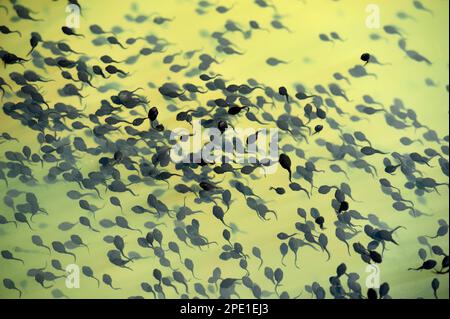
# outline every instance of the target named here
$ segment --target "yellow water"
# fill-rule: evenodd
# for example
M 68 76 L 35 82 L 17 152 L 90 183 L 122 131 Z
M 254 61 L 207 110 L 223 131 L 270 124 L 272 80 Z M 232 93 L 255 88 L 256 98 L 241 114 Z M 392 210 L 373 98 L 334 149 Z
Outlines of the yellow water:
M 331 75 L 336 71 L 346 75 L 348 69 L 360 63 L 359 58 L 364 51 L 372 53 L 387 66 L 368 65 L 368 70 L 378 76 L 351 80 L 351 86 L 340 82 L 352 102 L 334 98 L 345 112 L 356 114 L 355 105 L 362 103 L 362 94 L 369 94 L 388 107 L 395 98 L 401 98 L 408 107 L 416 111 L 421 122 L 437 131 L 441 137 L 449 132 L 447 86 L 449 45 L 448 38 L 448 1 L 432 0 L 423 2 L 435 15 L 415 10 L 410 0 L 376 1 L 381 10 L 381 25 L 393 24 L 405 31 L 408 47 L 416 50 L 433 62 L 431 66 L 408 59 L 397 45 L 398 37 L 365 27 L 366 6 L 374 1 L 358 0 L 335 1 L 325 0 L 296 1 L 292 0 L 274 1 L 285 25 L 292 31 L 255 32 L 247 41 L 238 33 L 226 35 L 245 55 L 227 56 L 214 53 L 215 42 L 201 33 L 221 30 L 228 19 L 247 27 L 249 20 L 257 20 L 263 28 L 269 28 L 273 10 L 259 8 L 251 0 L 229 1 L 215 1 L 215 5 L 235 6 L 227 14 L 221 15 L 212 6 L 209 13 L 201 16 L 195 13 L 197 2 L 188 0 L 138 1 L 139 11 L 132 14 L 157 14 L 176 19 L 163 27 L 152 23 L 132 24 L 124 19 L 124 15 L 131 12 L 131 1 L 81 1 L 83 14 L 78 32 L 93 40 L 89 25 L 98 24 L 106 31 L 119 24 L 127 31 L 118 37 L 123 43 L 129 37 L 138 37 L 152 33 L 177 45 L 168 47 L 167 54 L 198 49 L 217 57 L 221 63 L 211 69 L 234 83 L 244 83 L 249 77 L 274 88 L 301 83 L 312 91 L 315 85 L 336 82 Z M 226 217 L 227 222 L 236 224 L 242 232 L 233 236 L 233 240 L 243 244 L 246 253 L 250 254 L 252 246 L 260 246 L 265 264 L 273 268 L 280 267 L 279 241 L 275 236 L 280 232 L 292 233 L 299 218 L 295 209 L 316 207 L 327 220 L 327 234 L 332 259 L 326 263 L 326 256 L 307 248 L 299 251 L 300 271 L 294 267 L 292 253 L 286 258 L 285 277 L 282 288 L 294 297 L 304 290 L 304 286 L 316 281 L 326 288 L 339 263 L 346 262 L 350 271 L 360 273 L 364 285 L 365 265 L 355 253 L 348 257 L 345 245 L 334 237 L 334 212 L 329 205 L 330 197 L 315 193 L 310 200 L 302 193 L 289 193 L 281 198 L 268 190 L 273 185 L 288 187 L 285 171 L 279 170 L 275 175 L 255 181 L 244 179 L 279 215 L 278 221 L 263 222 L 245 206 L 242 195 L 233 193 L 235 201 Z M 349 183 L 358 202 L 351 202 L 352 207 L 365 215 L 372 213 L 393 227 L 403 225 L 408 229 L 398 231 L 399 246 L 389 245 L 381 267 L 381 281 L 390 283 L 393 298 L 432 297 L 431 280 L 437 276 L 429 272 L 411 272 L 406 269 L 419 265 L 417 235 L 435 235 L 438 219 L 449 219 L 448 188 L 440 188 L 440 194 L 426 194 L 426 202 L 422 202 L 409 190 L 402 190 L 404 197 L 413 200 L 417 208 L 433 216 L 417 218 L 392 210 L 392 200 L 381 193 L 378 181 L 356 170 L 348 170 L 350 181 L 343 180 L 343 175 L 329 172 L 327 162 L 319 162 L 318 167 L 328 173 L 315 175 L 315 185 Z M 63 182 L 30 188 L 10 179 L 10 188 L 34 192 L 50 216 L 38 215 L 32 224 L 47 245 L 55 239 L 65 243 L 73 232 L 79 234 L 90 248 L 90 254 L 84 249 L 76 249 L 78 264 L 91 266 L 97 279 L 105 272 L 112 276 L 114 285 L 123 289 L 114 291 L 104 285 L 99 288 L 94 280 L 82 276 L 80 289 L 67 290 L 62 279 L 53 284 L 71 298 L 123 298 L 139 295 L 151 297 L 140 289 L 140 282 L 155 283 L 151 273 L 155 267 L 162 269 L 155 257 L 134 262 L 131 271 L 121 269 L 110 264 L 106 256 L 107 251 L 114 248 L 101 240 L 106 235 L 122 235 L 126 241 L 125 252 L 138 251 L 143 257 L 152 255 L 150 250 L 144 250 L 136 244 L 137 233 L 114 228 L 97 234 L 78 226 L 67 232 L 58 231 L 57 226 L 64 221 L 74 222 L 83 214 L 77 204 L 64 195 L 76 186 Z M 136 54 L 146 45 L 141 41 L 125 51 L 116 47 L 96 47 L 86 40 L 66 37 L 59 29 L 66 21 L 65 1 L 19 1 L 31 9 L 45 22 L 11 22 L 5 12 L 0 10 L 0 23 L 22 32 L 23 37 L 0 34 L 0 47 L 23 57 L 29 50 L 29 32 L 38 31 L 45 40 L 59 41 L 65 39 L 75 51 L 82 52 L 95 59 L 106 53 L 119 61 Z M 42 267 L 51 260 L 44 250 L 31 245 L 32 232 L 23 224 L 16 229 L 10 225 L 0 227 L 0 248 L 12 251 L 17 247 L 41 253 L 13 253 L 17 257 L 25 260 L 26 266 L 0 258 L 0 278 L 11 278 L 24 293 L 24 298 L 51 298 L 51 290 L 42 289 L 32 278 L 26 277 L 26 269 Z M 151 89 L 145 84 L 152 82 L 159 86 L 168 81 L 202 83 L 199 79 L 187 79 L 182 72 L 174 74 L 161 62 L 166 53 L 141 57 L 137 64 L 122 67 L 134 75 L 119 81 L 124 89 L 145 88 L 144 93 L 160 111 L 160 121 L 170 130 L 180 125 L 174 119 L 174 114 L 165 109 L 167 103 L 156 89 Z M 404 132 L 396 131 L 387 126 L 380 115 L 372 116 L 370 121 L 352 122 L 330 111 L 346 132 L 363 131 L 377 149 L 394 152 L 423 152 L 423 146 L 402 147 L 398 141 L 401 136 L 414 137 L 417 133 L 410 129 Z M 235 261 L 222 262 L 218 258 L 222 248 L 213 245 L 202 251 L 180 244 L 182 256 L 194 260 L 196 274 L 205 287 L 214 267 L 220 266 L 224 277 L 240 278 L 244 273 Z M 20 139 L 21 144 L 7 143 L 0 145 L 1 161 L 5 150 L 20 150 L 24 143 L 38 151 L 35 133 L 0 112 L 0 130 Z M 137 186 L 132 187 L 139 197 L 119 195 L 131 227 L 144 229 L 142 225 L 153 218 L 134 215 L 129 208 L 135 205 L 144 205 L 148 194 L 167 187 L 162 182 L 159 187 Z M 56 68 L 48 67 L 46 72 L 34 70 L 43 77 L 59 80 L 40 85 L 50 106 L 59 101 L 80 107 L 78 99 L 59 98 L 56 91 L 65 84 Z M 194 216 L 200 221 L 200 232 L 210 240 L 222 243 L 222 225 L 211 215 L 211 206 L 203 205 L 194 209 L 203 209 L 207 214 Z M 85 88 L 82 94 L 90 96 L 83 101 L 88 107 L 85 112 L 95 112 L 103 98 L 107 99 L 113 92 L 102 94 L 91 88 Z M 265 290 L 273 291 L 273 285 L 256 269 L 260 261 L 252 259 L 249 267 L 253 280 Z M 159 198 L 170 207 L 182 206 L 185 197 L 170 189 Z M 97 213 L 94 228 L 100 229 L 96 222 L 104 218 L 113 219 L 121 212 L 108 204 Z M 308 156 L 330 156 L 313 142 L 298 144 Z M 346 41 L 333 44 L 321 42 L 317 34 L 337 31 Z M 85 173 L 98 169 L 98 158 L 87 156 L 78 164 Z M 10 72 L 23 72 L 24 68 L 18 65 L 0 69 L 0 76 L 8 81 Z M 448 276 L 440 276 L 441 286 L 438 296 L 449 298 Z M 422 169 L 426 175 L 441 181 L 445 178 L 437 167 Z M 166 227 L 162 227 L 166 242 L 174 237 L 171 221 L 166 219 Z M 271 56 L 291 63 L 270 68 L 265 62 Z M 329 141 L 340 142 L 337 133 L 327 129 L 321 137 Z M 0 286 L 0 298 L 16 298 L 18 293 Z M 51 257 L 58 259 L 65 265 L 72 262 L 72 257 L 53 253 Z M 417 20 L 399 20 L 396 16 L 397 11 L 405 11 Z M 12 220 L 13 212 L 1 202 L 0 213 Z M 448 237 L 432 241 L 448 252 Z M 368 159 L 382 173 L 382 156 Z M 242 298 L 252 298 L 250 290 L 241 287 L 237 290 Z M 175 254 L 168 257 L 175 268 L 183 269 Z M 401 186 L 404 182 L 403 175 L 390 178 L 394 185 Z M 425 85 L 425 78 L 432 78 L 439 87 L 431 88 Z M 378 41 L 369 40 L 369 35 L 375 32 L 384 37 Z M 279 116 L 284 110 L 279 102 L 272 113 Z M 367 243 L 367 237 L 361 234 L 351 241 Z M 35 165 L 33 172 L 41 182 L 42 170 Z M 178 102 L 178 106 L 193 108 L 197 103 Z M 304 164 L 303 160 L 293 158 L 293 167 Z M 164 290 L 168 297 L 177 298 L 172 289 Z M 0 182 L 0 194 L 4 195 L 8 189 Z M 199 96 L 204 104 L 212 95 Z M 187 64 L 183 57 L 178 57 L 176 63 Z M 195 205 L 192 197 L 186 202 L 191 208 Z M 102 208 L 104 202 L 97 200 L 92 203 Z M 38 48 L 43 56 L 50 52 Z M 93 85 L 103 84 L 99 78 Z M 302 298 L 311 297 L 304 291 Z M 303 114 L 294 107 L 294 113 Z M 173 178 L 171 185 L 179 181 Z

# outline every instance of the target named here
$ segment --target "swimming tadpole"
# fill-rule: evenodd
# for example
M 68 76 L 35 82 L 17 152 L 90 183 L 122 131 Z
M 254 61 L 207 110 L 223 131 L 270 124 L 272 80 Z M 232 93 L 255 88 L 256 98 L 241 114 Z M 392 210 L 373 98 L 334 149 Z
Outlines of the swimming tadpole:
M 284 154 L 281 154 L 279 157 L 279 162 L 282 168 L 289 172 L 289 181 L 292 182 L 291 160 L 288 155 Z
M 61 254 L 64 254 L 72 256 L 74 259 L 75 262 L 77 260 L 76 255 L 67 251 L 63 243 L 62 243 L 58 241 L 53 241 L 52 244 L 53 250 Z
M 318 134 L 323 131 L 324 127 L 323 125 L 316 125 L 314 128 L 314 133 L 311 134 L 314 135 Z
M 17 290 L 15 291 L 19 292 L 19 298 L 23 297 L 22 296 L 22 291 L 16 287 L 15 283 L 10 279 L 6 278 L 3 280 L 3 284 L 6 289 L 11 290 Z
M 287 102 L 289 103 L 289 95 L 287 90 L 286 87 L 280 87 L 279 89 L 279 93 L 280 95 L 285 97 Z
M 85 36 L 81 34 L 77 34 L 72 28 L 65 26 L 64 25 L 61 29 L 62 32 L 67 35 L 72 36 L 80 37 L 84 38 Z
M 12 34 L 16 33 L 17 34 L 21 37 L 22 36 L 20 31 L 11 30 L 10 28 L 5 25 L 0 25 L 0 33 L 5 34 L 5 35 Z
M 371 55 L 368 53 L 363 53 L 360 58 L 363 62 L 365 62 L 364 66 L 368 64 L 370 61 Z
M 31 16 L 31 14 L 36 14 L 36 12 L 34 12 L 28 8 L 24 6 L 16 4 L 13 7 L 18 17 L 25 20 L 30 20 L 36 22 L 41 22 L 45 20 L 41 19 L 36 19 Z
M 15 54 L 4 51 L 4 54 L 2 51 L 1 58 L 5 68 L 7 66 L 5 65 L 21 64 L 21 65 L 25 62 L 31 61 L 17 56 Z

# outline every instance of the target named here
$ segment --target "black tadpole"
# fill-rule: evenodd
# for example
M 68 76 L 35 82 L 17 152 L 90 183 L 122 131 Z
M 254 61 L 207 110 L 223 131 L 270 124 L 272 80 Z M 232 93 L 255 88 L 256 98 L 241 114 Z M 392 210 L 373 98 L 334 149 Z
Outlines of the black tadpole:
M 338 213 L 340 213 L 345 212 L 349 210 L 349 203 L 345 201 L 344 201 L 340 203 L 340 208 L 339 206 Z
M 279 89 L 279 93 L 280 95 L 285 97 L 287 102 L 289 103 L 289 95 L 287 89 L 284 87 L 280 87 Z
M 322 125 L 318 125 L 316 126 L 315 126 L 313 135 L 320 133 L 323 129 L 325 127 Z
M 61 29 L 64 34 L 71 36 L 83 37 L 84 39 L 84 35 L 80 34 L 77 34 L 73 29 L 66 26 L 63 26 Z
M 368 64 L 370 61 L 371 55 L 369 53 L 365 53 L 361 55 L 361 59 L 364 63 L 365 62 L 364 66 Z
M 228 128 L 228 124 L 224 121 L 219 121 L 217 125 L 218 130 L 223 134 Z
M 32 53 L 39 43 L 40 41 L 41 43 L 42 39 L 39 34 L 35 33 L 32 33 L 31 37 L 29 41 L 31 48 L 27 55 L 28 56 Z
M 14 31 L 10 29 L 6 26 L 4 25 L 0 25 L 0 33 L 6 34 L 10 34 L 17 33 L 20 37 L 22 36 L 20 31 Z
M 322 229 L 324 229 L 324 225 L 325 221 L 324 217 L 320 216 L 316 218 L 315 221 L 316 224 L 319 225 L 320 229 L 324 230 Z
M 19 57 L 14 54 L 10 53 L 5 53 L 1 58 L 2 61 L 4 65 L 5 68 L 7 66 L 5 65 L 20 64 L 28 61 L 30 60 L 24 59 Z
M 208 182 L 202 182 L 200 183 L 199 184 L 199 185 L 202 189 L 206 191 L 210 191 L 219 190 L 220 188 L 215 185 L 212 184 Z
M 288 171 L 289 175 L 289 181 L 292 182 L 291 162 L 291 160 L 288 155 L 282 154 L 279 157 L 279 162 L 282 168 L 283 168 Z
M 155 121 L 157 119 L 159 112 L 157 108 L 156 107 L 152 107 L 149 111 L 148 113 L 148 117 L 150 121 Z

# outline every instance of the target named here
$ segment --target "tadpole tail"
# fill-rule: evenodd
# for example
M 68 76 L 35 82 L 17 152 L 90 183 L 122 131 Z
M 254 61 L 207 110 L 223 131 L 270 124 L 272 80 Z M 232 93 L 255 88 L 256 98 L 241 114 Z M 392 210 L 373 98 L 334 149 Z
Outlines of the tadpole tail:
M 43 22 L 44 20 L 45 19 L 40 19 L 30 18 L 31 21 L 36 22 Z
M 214 241 L 215 242 L 210 242 L 208 241 L 206 245 L 209 247 L 209 246 L 214 244 L 214 245 L 218 246 L 218 243 Z
M 192 269 L 191 273 L 194 279 L 199 280 L 200 280 L 200 279 L 196 277 L 194 272 Z
M 97 281 L 98 287 L 100 287 L 100 282 L 97 278 L 93 277 L 92 278 Z
M 278 216 L 276 212 L 272 210 L 266 212 L 271 213 L 275 216 L 276 221 L 277 219 L 278 221 Z
M 329 249 L 324 248 L 325 253 L 326 252 L 328 258 L 327 259 L 328 262 L 331 258 L 331 255 L 329 251 L 327 250 Z
M 443 271 L 445 270 L 436 271 L 436 270 L 434 271 L 435 273 L 440 275 L 444 275 L 449 273 L 450 269 L 446 269 L 448 270 Z
M 141 235 L 142 233 L 143 232 L 139 229 L 136 229 L 130 228 L 130 230 L 134 231 L 138 231 Z
M 95 187 L 94 186 L 94 190 L 95 190 L 97 194 L 100 199 L 103 199 L 101 195 L 99 190 Z
M 89 247 L 85 244 L 82 245 L 87 249 L 88 253 L 90 253 L 90 251 Z
M 258 270 L 260 270 L 264 263 L 263 259 L 262 258 L 258 258 L 260 261 L 260 263 L 258 267 Z
M 6 93 L 5 89 L 1 86 L 0 85 L 0 90 L 2 93 L 2 95 L 0 101 L 2 101 L 4 97 L 4 96 Z
M 349 243 L 348 245 L 347 241 L 344 241 L 344 242 L 347 247 L 348 253 L 350 257 L 351 255 L 351 253 Z
M 281 264 L 286 267 L 287 266 L 284 262 L 284 260 L 286 256 L 284 255 L 281 259 Z
M 391 232 L 391 234 L 392 234 L 398 230 L 401 229 L 405 229 L 406 231 L 407 228 L 403 226 L 398 226 L 394 228 Z
M 130 267 L 123 265 L 125 266 L 122 266 L 120 267 L 128 270 L 133 271 Z
M 53 286 L 54 285 L 46 286 L 44 284 L 40 285 L 45 289 L 51 289 Z
M 138 195 L 134 193 L 131 189 L 127 188 L 126 191 L 127 191 L 133 195 L 135 197 L 139 196 Z
M 309 193 L 308 190 L 307 190 L 304 188 L 300 187 L 300 190 L 305 192 L 309 199 L 311 198 Z
M 233 228 L 231 227 L 227 224 L 225 222 L 222 218 L 221 220 L 222 224 L 228 228 L 231 229 Z
M 31 226 L 29 222 L 27 221 L 26 223 L 30 229 L 30 230 L 34 231 L 34 230 Z
M 71 255 L 74 259 L 74 261 L 77 261 L 76 255 L 72 253 L 68 252 L 66 252 L 66 254 Z
M 297 269 L 301 269 L 300 268 L 297 263 L 298 259 L 298 255 L 296 252 L 295 255 L 294 264 Z
M 176 294 L 179 294 L 178 289 L 177 291 L 176 285 L 175 287 L 172 283 L 170 286 L 171 287 L 175 290 Z
M 23 260 L 16 258 L 11 258 L 16 261 L 19 261 L 23 264 L 21 265 L 25 265 L 25 262 Z
M 101 232 L 95 229 L 90 226 L 89 229 L 94 232 L 98 233 Z

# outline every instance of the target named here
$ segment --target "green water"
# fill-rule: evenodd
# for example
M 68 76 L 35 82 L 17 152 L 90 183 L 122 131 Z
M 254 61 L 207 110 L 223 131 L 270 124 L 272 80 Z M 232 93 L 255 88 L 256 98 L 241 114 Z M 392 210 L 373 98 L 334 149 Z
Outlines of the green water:
M 388 108 L 397 97 L 416 112 L 420 121 L 444 136 L 448 134 L 448 71 L 449 39 L 448 28 L 449 14 L 448 1 L 431 0 L 422 2 L 435 14 L 415 10 L 411 1 L 377 1 L 381 11 L 381 25 L 395 24 L 404 31 L 408 46 L 430 59 L 434 64 L 419 63 L 407 58 L 397 45 L 399 37 L 386 34 L 382 29 L 370 29 L 365 26 L 367 4 L 374 2 L 363 0 L 331 1 L 275 1 L 283 22 L 291 31 L 256 32 L 246 41 L 239 32 L 226 35 L 245 54 L 232 56 L 216 54 L 214 41 L 204 34 L 222 30 L 225 22 L 229 19 L 246 26 L 249 20 L 256 20 L 264 27 L 268 27 L 274 11 L 258 8 L 251 0 L 219 2 L 234 8 L 222 16 L 211 7 L 205 15 L 196 14 L 197 1 L 136 1 L 139 10 L 132 15 L 157 13 L 175 19 L 163 27 L 152 23 L 132 24 L 123 19 L 125 14 L 131 12 L 131 1 L 82 1 L 83 13 L 79 33 L 87 35 L 87 39 L 67 38 L 60 30 L 66 19 L 64 1 L 19 1 L 36 12 L 45 22 L 20 21 L 12 23 L 4 11 L 0 11 L 0 23 L 22 32 L 23 37 L 0 34 L 0 47 L 23 57 L 29 50 L 29 32 L 38 31 L 46 41 L 65 40 L 75 50 L 96 59 L 106 53 L 120 61 L 138 53 L 145 43 L 138 43 L 126 50 L 110 46 L 96 47 L 89 41 L 95 38 L 89 31 L 90 24 L 97 24 L 107 31 L 118 24 L 126 31 L 118 37 L 124 42 L 128 37 L 138 37 L 152 33 L 177 45 L 167 47 L 167 53 L 141 57 L 136 64 L 122 66 L 133 75 L 123 79 L 114 78 L 126 89 L 144 88 L 144 93 L 160 111 L 160 121 L 170 130 L 181 125 L 174 120 L 175 115 L 165 108 L 168 104 L 157 90 L 148 87 L 147 82 L 154 82 L 158 87 L 166 82 L 182 83 L 189 81 L 202 85 L 200 80 L 186 78 L 183 71 L 175 75 L 161 60 L 167 54 L 198 49 L 215 56 L 221 63 L 213 65 L 212 70 L 234 83 L 244 83 L 250 78 L 274 88 L 284 86 L 291 88 L 299 82 L 312 91 L 315 85 L 336 82 L 332 76 L 335 71 L 349 76 L 351 85 L 340 82 L 352 102 L 334 98 L 340 108 L 351 114 L 356 114 L 355 105 L 362 103 L 362 95 L 369 94 Z M 103 200 L 88 198 L 95 205 L 103 208 L 97 212 L 95 221 L 64 194 L 76 188 L 76 184 L 61 181 L 52 185 L 42 182 L 46 171 L 35 165 L 32 172 L 40 182 L 37 187 L 28 187 L 10 178 L 8 188 L 0 180 L 0 196 L 5 195 L 8 189 L 34 192 L 50 216 L 38 215 L 33 220 L 34 233 L 22 224 L 17 228 L 11 225 L 0 225 L 0 248 L 12 251 L 15 257 L 23 259 L 27 265 L 0 259 L 0 278 L 11 278 L 24 293 L 23 298 L 52 298 L 51 291 L 56 288 L 71 298 L 125 298 L 138 295 L 152 297 L 141 290 L 140 282 L 155 283 L 152 274 L 154 267 L 163 268 L 151 251 L 140 248 L 136 242 L 139 233 L 116 228 L 102 230 L 98 223 L 103 218 L 113 219 L 121 211 Z M 326 233 L 332 258 L 327 263 L 326 255 L 310 249 L 301 249 L 299 253 L 299 269 L 295 268 L 292 253 L 285 258 L 283 290 L 296 297 L 306 286 L 316 281 L 328 288 L 328 280 L 340 263 L 345 262 L 350 271 L 360 273 L 364 285 L 366 264 L 354 253 L 349 257 L 345 245 L 334 237 L 335 212 L 330 207 L 330 197 L 314 193 L 310 200 L 304 193 L 291 192 L 281 197 L 268 189 L 275 185 L 288 188 L 286 172 L 280 169 L 276 174 L 254 181 L 246 177 L 241 178 L 278 213 L 280 219 L 264 222 L 248 209 L 241 194 L 233 193 L 234 201 L 226 218 L 227 222 L 236 224 L 242 232 L 233 235 L 233 241 L 241 242 L 249 255 L 253 246 L 261 247 L 265 265 L 281 268 L 278 232 L 295 233 L 294 223 L 300 220 L 296 211 L 299 206 L 307 210 L 315 206 L 327 220 Z M 381 267 L 381 282 L 388 282 L 391 287 L 390 295 L 396 298 L 432 297 L 431 281 L 437 276 L 430 272 L 411 272 L 406 269 L 420 266 L 418 235 L 435 235 L 439 219 L 449 220 L 448 187 L 439 187 L 440 195 L 433 192 L 420 199 L 411 191 L 402 188 L 402 196 L 413 201 L 418 209 L 433 216 L 414 218 L 407 213 L 393 211 L 391 199 L 382 193 L 377 180 L 355 169 L 348 169 L 349 181 L 342 175 L 330 172 L 326 161 L 316 165 L 328 173 L 315 175 L 315 185 L 349 183 L 358 202 L 352 202 L 352 208 L 364 214 L 375 214 L 391 227 L 402 225 L 407 230 L 400 230 L 395 237 L 400 246 L 389 244 Z M 123 289 L 113 290 L 102 284 L 99 289 L 95 280 L 81 276 L 81 289 L 67 289 L 63 279 L 55 280 L 52 289 L 44 289 L 26 275 L 27 269 L 47 266 L 50 271 L 57 273 L 49 264 L 51 258 L 59 259 L 64 266 L 73 262 L 73 258 L 35 247 L 31 242 L 31 235 L 39 234 L 47 245 L 56 240 L 65 242 L 76 232 L 91 249 L 76 248 L 77 265 L 91 267 L 98 279 L 106 272 L 112 276 L 114 285 Z M 218 241 L 220 245 L 201 250 L 187 247 L 180 243 L 182 257 L 194 260 L 195 273 L 205 287 L 215 267 L 220 266 L 223 278 L 236 278 L 245 275 L 236 261 L 220 261 L 223 226 L 211 215 L 211 205 L 195 205 L 192 196 L 188 196 L 186 204 L 196 210 L 203 210 L 207 213 L 194 216 L 200 223 L 200 232 L 211 241 Z M 376 148 L 391 152 L 422 152 L 425 147 L 417 143 L 405 148 L 399 142 L 400 137 L 420 138 L 421 134 L 411 129 L 401 132 L 388 127 L 380 114 L 355 123 L 330 111 L 346 132 L 363 131 Z M 138 204 L 146 207 L 147 194 L 164 189 L 164 194 L 157 197 L 171 208 L 183 206 L 184 196 L 168 189 L 165 183 L 158 183 L 153 186 L 134 185 L 132 189 L 139 197 L 119 194 L 130 227 L 142 229 L 146 221 L 158 221 L 149 215 L 135 215 L 130 208 Z M 102 94 L 91 88 L 84 88 L 82 95 L 88 95 L 81 107 L 77 98 L 60 98 L 56 91 L 69 81 L 62 80 L 59 69 L 47 67 L 47 72 L 34 68 L 39 75 L 58 81 L 38 84 L 49 104 L 63 102 L 80 108 L 86 106 L 85 114 L 95 112 L 101 99 L 108 99 L 114 92 Z M 11 142 L 0 144 L 0 160 L 5 161 L 3 154 L 6 150 L 20 151 L 23 145 L 29 145 L 36 153 L 39 149 L 34 132 L 0 112 L 0 131 L 9 133 L 20 140 L 20 144 Z M 113 246 L 102 241 L 105 235 L 121 235 L 126 241 L 126 252 L 135 251 L 150 258 L 132 262 L 132 272 L 109 264 L 106 254 Z M 371 52 L 386 66 L 368 64 L 368 72 L 377 74 L 377 79 L 370 77 L 354 79 L 347 74 L 348 69 L 359 63 L 362 52 Z M 58 231 L 58 225 L 64 221 L 75 222 L 80 216 L 89 216 L 100 233 L 94 233 L 78 225 L 68 232 Z M 248 261 L 252 279 L 265 290 L 273 291 L 273 286 L 258 269 L 259 261 L 254 258 Z M 319 156 L 329 157 L 328 153 L 311 140 L 310 144 L 302 143 L 295 145 L 306 152 L 306 157 Z M 77 163 L 83 173 L 98 170 L 98 158 L 87 155 Z M 164 217 L 165 226 L 160 226 L 165 242 L 176 240 L 171 219 Z M 319 41 L 318 34 L 337 31 L 346 41 L 333 43 Z M 438 166 L 419 168 L 428 176 L 440 181 L 445 180 Z M 440 298 L 449 298 L 448 275 L 440 276 Z M 10 82 L 8 73 L 25 71 L 21 65 L 0 68 L 0 76 Z M 330 142 L 341 144 L 337 131 L 327 130 L 320 137 Z M 17 292 L 0 286 L 0 298 L 17 298 Z M 290 63 L 271 67 L 264 62 L 271 56 Z M 173 265 L 189 275 L 175 254 L 167 254 Z M 367 160 L 383 174 L 382 156 Z M 12 221 L 13 211 L 1 202 L 0 213 Z M 448 252 L 448 236 L 432 241 Z M 405 182 L 402 173 L 388 179 L 395 185 L 400 186 Z M 237 290 L 242 298 L 253 298 L 251 291 L 240 286 Z M 395 16 L 398 11 L 405 11 L 415 19 L 400 20 Z M 180 108 L 195 108 L 199 103 L 176 101 Z M 283 112 L 282 102 L 269 111 L 275 116 Z M 366 245 L 369 240 L 362 233 L 350 242 L 359 241 Z M 202 104 L 216 95 L 210 93 L 198 96 Z M 432 78 L 438 87 L 426 87 L 425 78 Z M 170 287 L 164 291 L 169 298 L 179 297 Z M 374 42 L 369 37 L 374 32 L 383 38 Z M 184 65 L 188 62 L 180 56 L 175 59 L 178 64 Z M 305 162 L 301 159 L 292 158 L 294 167 Z M 44 57 L 51 54 L 47 49 L 37 48 Z M 2 101 L 18 101 L 17 97 L 8 96 Z M 172 186 L 179 182 L 178 177 L 169 182 Z M 240 121 L 241 126 L 250 125 L 247 121 Z M 103 81 L 96 79 L 93 84 L 100 85 Z M 311 298 L 304 291 L 301 298 Z M 295 114 L 303 114 L 293 106 Z M 29 252 L 17 252 L 17 247 Z M 192 59 L 192 67 L 199 60 Z M 166 276 L 172 271 L 164 270 Z

